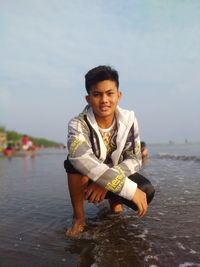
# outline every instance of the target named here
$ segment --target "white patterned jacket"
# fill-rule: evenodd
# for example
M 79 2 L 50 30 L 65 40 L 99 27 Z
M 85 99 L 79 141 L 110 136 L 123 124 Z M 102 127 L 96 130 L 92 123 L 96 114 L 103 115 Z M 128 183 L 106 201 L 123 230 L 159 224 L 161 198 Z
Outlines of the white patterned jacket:
M 127 177 L 140 170 L 142 163 L 141 159 L 140 142 L 138 123 L 133 111 L 123 109 L 118 106 L 116 110 L 115 115 L 117 126 L 116 148 L 111 155 L 112 163 L 110 166 L 104 163 L 107 153 L 106 147 L 100 134 L 96 120 L 91 107 L 87 105 L 83 112 L 69 122 L 68 127 L 68 158 L 75 169 L 79 171 L 82 174 L 87 176 L 92 180 L 100 184 L 108 190 L 131 201 L 138 185 Z

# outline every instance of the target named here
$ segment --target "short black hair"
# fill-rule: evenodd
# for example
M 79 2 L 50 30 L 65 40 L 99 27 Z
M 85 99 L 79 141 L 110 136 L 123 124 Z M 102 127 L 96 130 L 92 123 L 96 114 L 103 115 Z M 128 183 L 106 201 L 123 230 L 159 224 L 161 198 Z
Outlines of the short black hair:
M 143 141 L 141 141 L 141 149 L 144 149 L 146 147 L 146 143 Z
M 114 81 L 116 84 L 117 88 L 119 88 L 119 76 L 117 71 L 109 66 L 104 65 L 100 65 L 100 66 L 94 68 L 88 71 L 86 75 L 85 76 L 85 87 L 87 91 L 88 95 L 90 93 L 91 87 L 99 82 L 106 80 Z

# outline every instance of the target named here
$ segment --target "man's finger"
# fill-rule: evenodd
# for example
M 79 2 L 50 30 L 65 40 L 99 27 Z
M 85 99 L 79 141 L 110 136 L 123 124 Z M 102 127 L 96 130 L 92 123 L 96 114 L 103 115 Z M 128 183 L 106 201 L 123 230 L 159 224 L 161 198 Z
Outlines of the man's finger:
M 141 211 L 140 217 L 142 217 L 146 214 L 147 210 L 147 205 L 146 201 L 141 203 L 142 209 L 142 213 Z
M 93 191 L 90 196 L 89 198 L 89 202 L 92 203 L 98 203 L 99 201 L 99 193 L 94 191 Z
M 143 210 L 141 203 L 139 203 L 137 204 L 138 210 L 138 215 L 141 217 Z
M 85 193 L 85 199 L 87 200 L 90 196 L 92 192 L 90 190 L 86 190 Z
M 103 201 L 105 199 L 106 191 L 105 193 L 103 192 L 100 197 L 99 202 Z
M 91 203 L 95 201 L 95 196 L 94 192 L 92 193 L 90 194 L 92 195 L 90 195 L 88 200 L 90 204 Z

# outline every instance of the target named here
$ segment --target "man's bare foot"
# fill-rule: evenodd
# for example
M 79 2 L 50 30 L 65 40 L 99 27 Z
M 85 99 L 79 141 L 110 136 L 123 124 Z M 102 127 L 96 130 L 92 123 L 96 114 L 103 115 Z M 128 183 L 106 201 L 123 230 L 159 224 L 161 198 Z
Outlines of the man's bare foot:
M 86 227 L 86 223 L 85 218 L 81 219 L 73 219 L 72 225 L 73 226 L 67 229 L 65 234 L 66 234 L 67 237 L 73 238 L 77 238 L 79 234 L 83 232 L 84 231 Z
M 121 213 L 123 209 L 122 210 L 122 205 L 120 204 L 118 200 L 114 199 L 110 199 L 109 201 L 110 203 L 110 207 L 113 213 L 117 214 Z

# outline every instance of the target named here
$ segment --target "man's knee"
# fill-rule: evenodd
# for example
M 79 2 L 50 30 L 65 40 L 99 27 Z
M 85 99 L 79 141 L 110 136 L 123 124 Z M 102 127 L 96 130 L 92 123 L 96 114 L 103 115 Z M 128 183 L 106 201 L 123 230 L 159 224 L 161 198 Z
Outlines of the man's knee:
M 146 193 L 147 199 L 147 203 L 150 203 L 151 202 L 153 198 L 155 193 L 155 189 L 154 187 L 149 180 L 145 179 L 142 184 L 141 182 L 138 186 L 142 191 Z
M 79 185 L 84 185 L 88 183 L 89 178 L 86 176 L 82 175 L 78 173 L 67 173 L 68 181 L 70 183 L 78 186 Z
M 144 192 L 145 192 L 147 197 L 147 201 L 149 204 L 152 200 L 154 196 L 155 192 L 155 190 L 153 186 L 150 181 L 140 174 L 139 173 L 135 173 L 135 174 L 130 176 L 129 178 L 133 181 L 137 183 L 139 189 L 140 189 Z
M 147 201 L 149 204 L 151 202 L 155 194 L 155 189 L 151 183 L 150 182 L 146 189 Z

